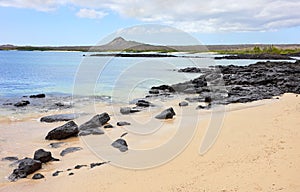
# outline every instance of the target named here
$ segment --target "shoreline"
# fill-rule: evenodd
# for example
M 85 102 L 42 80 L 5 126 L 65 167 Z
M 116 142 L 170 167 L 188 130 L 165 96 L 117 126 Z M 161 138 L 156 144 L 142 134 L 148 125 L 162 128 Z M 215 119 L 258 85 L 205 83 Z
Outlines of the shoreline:
M 185 68 L 178 71 L 185 73 L 199 73 L 199 77 L 186 82 L 170 85 L 161 85 L 152 87 L 144 98 L 136 99 L 131 102 L 109 102 L 112 98 L 103 96 L 81 97 L 49 97 L 44 94 L 31 95 L 8 103 L 2 103 L 6 108 L 1 109 L 0 126 L 0 158 L 15 157 L 21 158 L 31 157 L 36 149 L 44 149 L 51 152 L 54 157 L 61 161 L 45 163 L 36 173 L 42 173 L 46 178 L 39 181 L 31 180 L 32 174 L 15 182 L 8 182 L 4 180 L 16 167 L 9 167 L 10 161 L 0 161 L 0 166 L 3 170 L 0 181 L 0 191 L 14 190 L 21 191 L 40 190 L 44 191 L 95 190 L 115 191 L 120 189 L 135 190 L 133 183 L 138 179 L 137 187 L 145 191 L 217 191 L 243 191 L 251 189 L 255 191 L 272 189 L 297 191 L 300 187 L 293 179 L 298 170 L 296 166 L 300 156 L 297 150 L 299 132 L 296 127 L 300 122 L 297 118 L 300 114 L 299 80 L 299 61 L 293 62 L 260 62 L 247 66 L 218 66 L 219 71 L 215 68 Z M 80 127 L 75 137 L 65 139 L 55 149 L 50 145 L 61 141 L 44 139 L 53 129 L 72 122 Z M 50 123 L 40 122 L 41 117 L 58 114 L 75 114 L 73 119 Z M 94 129 L 86 131 L 80 128 L 87 123 L 95 126 L 91 118 L 104 113 L 109 117 Z M 245 179 L 239 177 L 250 167 L 251 171 L 256 169 L 261 177 L 266 177 L 265 173 L 272 178 L 265 183 L 251 178 L 255 172 L 246 173 Z M 240 182 L 237 187 L 220 181 L 217 186 L 212 187 L 214 177 Z M 138 156 L 139 152 L 164 148 L 165 151 L 155 155 Z M 126 143 L 126 150 L 114 149 L 113 143 L 120 139 Z M 171 118 L 166 115 L 162 119 L 156 118 L 170 108 Z M 78 148 L 65 156 L 60 154 L 69 148 Z M 148 189 L 143 187 L 153 180 L 155 184 Z M 173 178 L 165 184 L 161 181 L 165 177 Z M 121 176 L 127 179 L 126 185 L 119 181 Z M 282 171 L 289 168 L 289 175 L 283 175 Z M 159 162 L 168 153 L 168 161 Z M 290 159 L 287 155 L 292 152 L 297 155 Z M 139 180 L 136 176 L 145 176 L 146 180 Z M 46 185 L 57 185 L 49 190 Z M 110 177 L 104 179 L 102 171 Z M 217 125 L 212 132 L 211 125 Z M 167 144 L 176 138 L 171 146 Z M 285 160 L 289 161 L 289 165 L 284 165 Z M 181 181 L 179 187 L 175 181 Z M 69 186 L 60 186 L 66 182 Z M 277 159 L 273 155 L 280 154 Z M 275 162 L 273 167 L 269 162 Z M 108 124 L 110 128 L 103 128 Z M 230 175 L 238 171 L 237 175 Z M 203 144 L 204 150 L 199 147 Z M 117 183 L 112 184 L 110 179 Z M 198 179 L 204 181 L 199 183 Z M 277 181 L 278 173 L 280 177 Z
M 201 140 L 209 123 L 210 111 L 195 111 L 194 115 L 199 115 L 204 118 L 199 122 L 197 132 L 187 149 L 172 161 L 157 168 L 138 171 L 129 170 L 118 168 L 108 164 L 93 169 L 85 168 L 72 171 L 76 174 L 68 177 L 66 169 L 71 168 L 78 164 L 88 164 L 94 162 L 102 162 L 99 158 L 95 156 L 79 138 L 65 139 L 66 145 L 61 148 L 55 149 L 47 147 L 50 142 L 43 139 L 47 131 L 62 123 L 51 124 L 38 122 L 34 119 L 10 123 L 2 136 L 8 138 L 18 131 L 18 136 L 14 140 L 23 139 L 23 143 L 18 143 L 20 156 L 31 156 L 33 149 L 44 148 L 51 151 L 54 157 L 59 157 L 61 161 L 47 163 L 40 172 L 47 177 L 39 181 L 33 181 L 28 177 L 12 183 L 8 182 L 0 184 L 0 191 L 18 190 L 29 191 L 33 189 L 46 191 L 87 190 L 91 191 L 96 190 L 114 191 L 122 188 L 128 190 L 139 189 L 147 191 L 174 191 L 182 190 L 195 191 L 204 190 L 208 191 L 225 190 L 231 191 L 238 187 L 238 191 L 253 190 L 260 188 L 264 191 L 272 188 L 277 189 L 282 188 L 286 191 L 298 191 L 300 187 L 293 175 L 300 171 L 295 167 L 299 161 L 299 141 L 295 139 L 300 135 L 295 126 L 299 122 L 298 117 L 300 113 L 299 97 L 294 94 L 284 94 L 280 99 L 266 100 L 243 104 L 231 104 L 227 105 L 225 120 L 219 136 L 214 145 L 207 153 L 200 157 L 197 152 Z M 165 124 L 162 128 L 170 131 L 158 133 L 154 136 L 142 142 L 130 133 L 126 138 L 131 148 L 139 147 L 145 149 L 158 146 L 173 132 L 172 127 L 177 124 L 182 115 L 175 117 L 170 125 Z M 136 120 L 149 116 L 148 111 L 128 116 L 117 114 L 112 116 L 111 124 L 115 124 L 118 118 L 129 121 L 131 116 L 136 116 Z M 70 146 L 79 146 L 84 149 L 63 157 L 59 156 L 59 152 L 64 148 Z M 118 137 L 124 132 L 124 128 L 116 128 L 105 131 L 113 139 Z M 6 155 L 15 155 L 19 152 L 12 146 L 6 150 Z M 101 112 L 112 110 L 110 106 L 101 104 L 97 106 Z M 56 170 L 65 170 L 57 178 L 50 175 Z M 268 175 L 269 179 L 261 180 L 251 177 L 255 172 L 258 178 Z M 213 185 L 213 178 L 219 178 L 224 178 L 218 181 L 218 185 Z M 149 189 L 142 187 L 150 182 L 155 182 Z M 178 101 L 167 101 L 166 105 L 176 105 Z M 81 120 L 74 120 L 78 122 L 84 122 L 90 115 Z M 163 107 L 153 111 L 156 115 Z M 291 153 L 291 150 L 295 152 L 293 156 L 285 155 Z M 197 104 L 191 104 L 190 108 L 194 109 Z M 227 184 L 234 180 L 237 185 Z M 3 169 L 10 172 L 12 168 L 7 168 Z M 241 174 L 245 175 L 241 178 L 236 176 Z M 172 179 L 163 182 L 167 177 Z M 249 164 L 243 162 L 244 157 Z M 1 165 L 9 163 L 1 161 Z M 181 108 L 175 107 L 176 112 Z M 123 183 L 121 177 L 126 178 Z M 54 187 L 46 189 L 49 185 Z M 180 173 L 177 177 L 174 173 Z M 257 141 L 261 145 L 256 145 Z M 110 181 L 114 181 L 113 185 Z

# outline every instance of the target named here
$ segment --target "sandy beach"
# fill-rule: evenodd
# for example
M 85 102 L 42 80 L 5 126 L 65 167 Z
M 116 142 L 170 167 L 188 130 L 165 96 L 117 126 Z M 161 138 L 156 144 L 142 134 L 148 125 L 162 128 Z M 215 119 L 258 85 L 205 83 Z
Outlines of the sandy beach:
M 266 100 L 243 104 L 230 104 L 226 106 L 226 111 L 219 136 L 210 150 L 203 155 L 199 155 L 199 147 L 211 119 L 210 112 L 191 110 L 193 115 L 202 117 L 197 125 L 197 129 L 191 141 L 185 150 L 172 160 L 160 166 L 148 169 L 136 170 L 117 167 L 109 163 L 94 168 L 84 167 L 67 171 L 67 169 L 79 164 L 89 164 L 103 161 L 92 152 L 82 139 L 78 138 L 65 139 L 63 147 L 54 149 L 48 146 L 50 141 L 43 140 L 48 131 L 63 123 L 46 124 L 38 121 L 40 117 L 36 116 L 19 121 L 1 120 L 1 157 L 10 156 L 31 157 L 36 149 L 43 148 L 52 152 L 53 156 L 59 158 L 59 162 L 49 162 L 38 172 L 43 174 L 46 178 L 39 180 L 32 180 L 30 175 L 25 179 L 21 179 L 15 182 L 10 182 L 3 179 L 11 173 L 13 168 L 8 166 L 10 162 L 0 161 L 2 166 L 0 192 L 27 191 L 122 191 L 203 191 L 207 192 L 214 191 L 226 192 L 237 191 L 276 191 L 295 192 L 300 191 L 300 186 L 298 177 L 300 170 L 299 126 L 300 122 L 300 97 L 294 94 L 285 94 L 279 99 Z M 129 154 L 131 148 L 137 148 L 144 149 L 157 147 L 174 135 L 177 129 L 171 129 L 176 127 L 185 114 L 178 113 L 176 117 L 161 126 L 160 131 L 156 132 L 151 138 L 141 141 L 131 133 L 127 134 L 126 139 L 129 144 Z M 59 156 L 60 150 L 70 146 L 82 147 L 82 150 L 69 154 L 63 157 Z M 106 131 L 107 135 L 114 139 L 124 133 L 126 129 L 117 127 Z M 96 108 L 99 113 L 111 110 L 109 104 L 102 104 Z M 136 115 L 136 119 L 146 118 L 148 113 L 144 112 Z M 116 115 L 110 120 L 110 124 L 115 124 L 120 116 Z M 51 174 L 58 170 L 64 171 L 55 178 Z M 174 101 L 166 101 L 165 106 L 175 104 Z M 124 116 L 123 120 L 132 120 L 130 116 Z M 174 105 L 174 111 L 180 111 L 180 108 Z M 75 122 L 83 121 L 90 118 L 89 116 Z M 195 109 L 195 105 L 191 104 L 189 109 Z M 68 176 L 71 171 L 75 175 Z M 134 122 L 131 127 L 136 127 Z

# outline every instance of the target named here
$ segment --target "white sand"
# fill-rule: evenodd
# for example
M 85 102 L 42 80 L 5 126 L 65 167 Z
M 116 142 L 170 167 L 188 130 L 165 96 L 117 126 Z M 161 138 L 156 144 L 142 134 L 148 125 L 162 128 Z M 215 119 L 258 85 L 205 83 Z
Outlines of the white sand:
M 208 152 L 201 156 L 198 152 L 202 140 L 210 121 L 210 112 L 195 112 L 194 105 L 189 107 L 190 114 L 180 114 L 180 108 L 175 107 L 175 111 L 179 113 L 174 120 L 167 121 L 151 138 L 141 140 L 132 134 L 125 136 L 130 148 L 139 149 L 150 149 L 159 146 L 174 136 L 181 118 L 187 115 L 201 116 L 200 121 L 197 126 L 197 130 L 191 142 L 185 150 L 173 160 L 161 166 L 144 170 L 134 170 L 121 168 L 108 164 L 91 169 L 84 167 L 78 170 L 72 170 L 74 176 L 68 176 L 66 169 L 71 168 L 78 164 L 88 164 L 94 162 L 102 162 L 102 160 L 95 156 L 79 138 L 68 139 L 66 145 L 57 149 L 46 147 L 50 142 L 43 139 L 49 130 L 62 123 L 48 124 L 43 124 L 34 119 L 29 119 L 19 122 L 2 122 L 0 139 L 1 145 L 0 157 L 15 155 L 19 155 L 19 157 L 32 156 L 34 151 L 39 148 L 43 148 L 52 152 L 54 157 L 59 157 L 61 161 L 47 163 L 39 172 L 45 175 L 45 179 L 35 181 L 30 179 L 32 175 L 13 183 L 3 181 L 0 185 L 0 191 L 6 192 L 15 191 L 103 191 L 189 191 L 221 192 L 238 191 L 283 191 L 296 192 L 300 191 L 299 175 L 300 171 L 300 98 L 292 94 L 286 94 L 278 100 L 260 101 L 247 104 L 234 104 L 226 106 L 227 112 L 220 133 L 214 145 Z M 146 111 L 134 116 L 136 122 L 129 116 L 121 116 L 114 114 L 110 123 L 115 124 L 119 119 L 133 122 L 132 129 L 137 129 L 141 119 L 146 123 L 149 115 Z M 67 146 L 82 146 L 83 150 L 69 154 L 64 157 L 59 156 L 59 152 Z M 106 132 L 110 138 L 115 139 L 125 132 L 124 128 L 115 128 Z M 8 175 L 13 169 L 7 167 L 8 162 L 0 162 L 2 170 L 1 177 Z M 50 175 L 57 170 L 65 171 L 55 178 Z M 108 111 L 109 106 L 101 106 L 100 112 Z M 193 126 L 192 122 L 186 122 L 183 126 Z M 158 112 L 162 109 L 154 109 L 153 114 Z M 167 103 L 167 107 L 173 103 Z

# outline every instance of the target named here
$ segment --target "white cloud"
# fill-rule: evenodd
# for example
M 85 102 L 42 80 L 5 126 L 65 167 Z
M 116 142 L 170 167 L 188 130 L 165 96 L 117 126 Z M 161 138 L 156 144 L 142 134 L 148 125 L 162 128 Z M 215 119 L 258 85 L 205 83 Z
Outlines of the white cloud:
M 51 10 L 63 5 L 69 5 L 78 7 L 85 11 L 79 11 L 78 15 L 85 15 L 90 18 L 98 18 L 103 17 L 105 13 L 100 10 L 115 12 L 125 17 L 134 18 L 146 22 L 154 22 L 162 24 L 169 24 L 189 32 L 204 32 L 235 31 L 259 31 L 276 30 L 282 28 L 289 27 L 300 26 L 300 0 L 246 0 L 212 0 L 208 1 L 204 0 L 167 0 L 163 1 L 159 0 L 153 0 L 151 1 L 143 0 L 57 0 L 0 0 L 0 6 L 8 6 L 30 8 L 45 11 Z
M 83 8 L 84 9 L 80 9 L 76 14 L 78 17 L 83 18 L 96 19 L 100 19 L 107 15 L 107 13 L 101 11 L 97 11 L 93 9 L 89 9 Z
M 65 1 L 64 0 L 60 1 L 56 0 L 0 0 L 0 6 L 7 7 L 26 8 L 37 9 L 35 10 L 42 11 L 50 11 L 54 10 L 61 5 L 63 5 Z

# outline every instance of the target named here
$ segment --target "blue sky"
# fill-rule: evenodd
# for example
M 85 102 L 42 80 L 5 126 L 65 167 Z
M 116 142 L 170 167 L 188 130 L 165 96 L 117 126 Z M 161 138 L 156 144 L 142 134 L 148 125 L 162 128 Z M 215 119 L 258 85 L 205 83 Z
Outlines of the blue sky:
M 74 0 L 0 0 L 0 25 L 2 26 L 0 32 L 0 44 L 29 45 L 93 45 L 97 43 L 106 36 L 120 29 L 138 25 L 151 23 L 171 26 L 187 32 L 199 40 L 202 44 L 230 44 L 263 43 L 271 44 L 282 43 L 300 43 L 300 0 L 285 0 L 287 1 L 269 0 L 236 1 L 230 0 L 212 0 L 208 1 L 195 0 L 177 1 L 179 0 L 167 1 L 155 0 L 151 1 L 133 0 L 120 1 L 112 0 L 88 0 L 84 1 Z

